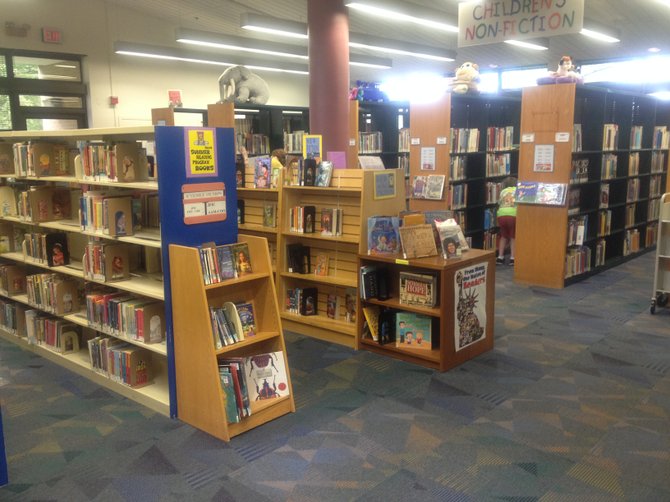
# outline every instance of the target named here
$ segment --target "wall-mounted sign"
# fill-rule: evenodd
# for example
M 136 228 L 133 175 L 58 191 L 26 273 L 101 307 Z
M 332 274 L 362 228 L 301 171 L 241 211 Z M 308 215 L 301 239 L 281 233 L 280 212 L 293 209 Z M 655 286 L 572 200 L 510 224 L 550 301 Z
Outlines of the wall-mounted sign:
M 225 185 L 221 182 L 216 182 L 212 183 L 199 183 L 184 185 L 182 187 L 182 199 L 184 210 L 184 223 L 188 225 L 213 222 L 216 221 L 223 221 L 227 219 Z
M 459 3 L 458 25 L 459 27 L 458 46 L 463 47 L 496 43 L 511 39 L 518 40 L 555 36 L 579 32 L 583 28 L 584 0 L 478 0 Z
M 553 143 L 548 145 L 535 145 L 533 172 L 553 172 L 554 168 L 554 147 Z

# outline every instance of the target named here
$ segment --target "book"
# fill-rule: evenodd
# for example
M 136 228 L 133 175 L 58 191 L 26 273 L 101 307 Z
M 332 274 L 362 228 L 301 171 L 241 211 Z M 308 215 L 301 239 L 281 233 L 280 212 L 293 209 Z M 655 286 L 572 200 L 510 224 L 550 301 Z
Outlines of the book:
M 14 162 L 13 145 L 10 143 L 0 142 L 0 174 L 15 174 Z
M 288 272 L 295 273 L 308 274 L 312 272 L 310 264 L 310 247 L 299 243 L 287 244 Z
M 449 242 L 444 242 L 448 239 L 456 239 L 456 255 L 463 251 L 467 251 L 469 249 L 469 245 L 460 225 L 456 221 L 455 219 L 450 218 L 441 221 L 435 220 L 434 224 L 438 234 L 443 256 L 448 257 L 449 253 Z M 491 227 L 491 215 L 489 215 L 489 222 L 486 223 Z M 488 213 L 484 213 L 486 218 Z M 492 221 L 496 221 L 494 217 Z
M 244 188 L 245 184 L 245 164 L 244 157 L 238 154 L 236 157 L 235 169 L 236 181 L 236 188 Z
M 263 226 L 273 228 L 275 228 L 277 224 L 276 220 L 276 216 L 277 206 L 275 202 L 269 202 L 265 201 L 263 208 Z
M 610 183 L 600 183 L 600 189 L 599 208 L 605 209 L 609 207 L 609 195 Z
M 338 319 L 339 315 L 339 296 L 334 293 L 329 293 L 327 296 L 326 313 L 328 318 L 333 319 Z
M 321 234 L 327 236 L 333 235 L 333 208 L 323 208 L 321 211 Z
M 46 234 L 45 239 L 47 262 L 49 267 L 61 266 L 69 264 L 70 258 L 68 247 L 67 234 L 64 232 L 55 232 Z
M 256 325 L 254 311 L 253 302 L 239 302 L 235 304 L 240 321 L 244 338 L 256 335 Z
M 379 341 L 379 318 L 381 311 L 381 307 L 374 305 L 367 305 L 362 308 L 363 312 L 371 337 L 373 341 Z
M 312 205 L 303 206 L 302 210 L 303 219 L 302 226 L 304 233 L 314 233 L 315 231 L 316 207 Z
M 445 181 L 445 175 L 428 175 L 427 178 L 424 195 L 425 199 L 435 200 L 439 200 L 443 199 L 443 192 Z
M 236 400 L 235 388 L 230 368 L 223 367 L 219 367 L 219 376 L 225 397 L 225 409 L 227 421 L 229 423 L 240 423 L 240 418 Z
M 17 204 L 15 192 L 11 186 L 3 185 L 0 188 L 0 216 L 15 216 L 17 213 Z
M 227 322 L 231 329 L 232 335 L 235 342 L 238 342 L 244 340 L 244 332 L 240 317 L 236 305 L 232 302 L 228 301 L 223 304 L 223 312 L 225 316 Z
M 244 224 L 245 222 L 245 200 L 238 197 L 237 202 L 237 221 L 238 225 Z
M 333 168 L 333 162 L 325 160 L 320 162 L 317 166 L 316 175 L 314 186 L 323 187 L 329 187 Z
M 329 260 L 329 256 L 324 253 L 318 253 L 316 257 L 316 261 L 314 269 L 314 274 L 318 276 L 328 276 Z
M 345 291 L 345 318 L 347 322 L 355 323 L 357 316 L 357 292 L 355 288 L 347 288 Z
M 307 288 L 303 288 L 302 292 L 300 308 L 300 314 L 306 316 L 313 315 L 317 315 L 318 303 L 318 288 L 314 287 L 309 287 Z
M 261 353 L 245 358 L 245 367 L 249 383 L 249 401 L 254 402 L 283 397 L 290 395 L 290 388 L 283 351 L 274 351 L 276 352 Z
M 399 300 L 400 304 L 427 306 L 428 307 L 434 307 L 437 302 L 437 277 L 432 274 L 422 274 L 400 271 L 399 274 Z
M 399 228 L 400 238 L 403 254 L 405 258 L 413 258 L 433 256 L 438 255 L 433 232 L 433 226 L 429 224 L 422 224 L 424 225 L 404 226 Z
M 305 159 L 315 159 L 315 164 L 320 161 L 322 157 L 322 136 L 315 134 L 304 134 L 303 137 L 302 154 Z
M 235 267 L 237 278 L 252 273 L 252 266 L 250 257 L 248 244 L 244 242 L 239 242 L 241 243 L 232 244 L 230 249 Z
M 151 302 L 138 306 L 136 309 L 137 339 L 149 344 L 158 343 L 162 342 L 165 338 L 165 307 L 163 302 Z
M 103 217 L 106 217 L 106 221 L 103 224 L 103 232 L 112 236 L 124 236 L 133 235 L 131 197 L 127 196 L 123 197 L 108 197 L 103 200 Z
M 431 317 L 425 315 L 408 312 L 396 312 L 396 347 L 405 349 L 432 350 L 432 321 Z
M 368 236 L 368 254 L 374 255 L 377 254 L 394 254 L 400 252 L 399 225 L 399 218 L 394 216 L 372 216 L 368 218 L 367 234 Z
M 421 175 L 419 176 L 414 176 L 412 184 L 412 197 L 415 199 L 424 199 L 425 197 L 427 181 L 427 176 Z
M 303 163 L 301 185 L 304 186 L 314 186 L 317 166 L 317 161 L 313 158 L 304 158 Z
M 263 156 L 259 157 L 254 157 L 254 164 L 255 168 L 254 173 L 254 184 L 255 188 L 265 189 L 270 188 L 271 178 L 271 158 L 268 156 Z
M 361 169 L 372 170 L 382 170 L 386 169 L 380 156 L 359 155 L 358 157 L 359 165 Z

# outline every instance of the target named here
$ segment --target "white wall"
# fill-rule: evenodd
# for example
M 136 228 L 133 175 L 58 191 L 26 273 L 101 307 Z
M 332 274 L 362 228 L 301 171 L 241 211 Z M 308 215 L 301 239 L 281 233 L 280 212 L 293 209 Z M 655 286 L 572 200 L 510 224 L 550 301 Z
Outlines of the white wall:
M 168 104 L 167 89 L 181 89 L 183 105 L 188 108 L 203 108 L 219 99 L 218 78 L 226 67 L 115 55 L 112 44 L 117 40 L 177 47 L 174 37 L 176 26 L 131 10 L 123 9 L 100 0 L 0 0 L 0 10 L 3 14 L 0 29 L 0 47 L 8 48 L 79 54 L 84 54 L 84 81 L 89 87 L 89 127 L 102 127 L 151 124 L 151 108 L 164 107 Z M 308 76 L 257 71 L 270 87 L 270 104 L 294 106 L 308 106 Z M 62 44 L 48 44 L 41 41 L 41 27 L 57 28 L 63 33 Z M 7 36 L 3 24 L 8 21 L 19 25 L 28 24 L 32 27 L 25 38 Z M 119 96 L 119 105 L 109 105 L 109 96 Z

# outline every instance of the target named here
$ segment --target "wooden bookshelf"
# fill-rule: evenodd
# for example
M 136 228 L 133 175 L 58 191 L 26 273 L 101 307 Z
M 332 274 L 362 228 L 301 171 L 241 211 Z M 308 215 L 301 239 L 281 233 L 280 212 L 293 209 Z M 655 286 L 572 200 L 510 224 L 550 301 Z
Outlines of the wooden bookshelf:
M 250 257 L 254 274 L 205 287 L 198 248 L 170 245 L 170 261 L 180 265 L 171 269 L 171 280 L 173 291 L 174 346 L 177 387 L 178 412 L 180 419 L 220 439 L 228 441 L 235 436 L 295 410 L 281 322 L 266 238 L 240 234 L 239 240 L 249 245 Z M 280 398 L 264 400 L 251 403 L 252 413 L 238 423 L 229 423 L 225 411 L 225 394 L 221 386 L 218 369 L 218 359 L 228 357 L 247 357 L 257 354 L 282 351 L 288 379 L 289 395 Z M 254 301 L 257 335 L 238 343 L 215 350 L 209 307 L 222 305 L 226 301 Z
M 357 295 L 358 253 L 367 252 L 367 217 L 375 215 L 396 215 L 405 208 L 404 175 L 400 170 L 368 171 L 357 169 L 335 169 L 329 187 L 282 186 L 278 241 L 277 280 L 278 299 L 284 326 L 288 330 L 351 347 L 355 346 L 355 324 L 345 320 L 345 300 L 347 293 Z M 326 254 L 329 259 L 328 275 L 289 273 L 287 246 L 294 243 L 301 243 L 310 248 L 310 260 L 313 268 L 318 254 Z M 303 287 L 318 287 L 318 302 L 317 315 L 304 316 L 288 311 L 286 305 L 288 290 Z M 289 210 L 292 206 L 314 205 L 316 209 L 316 226 L 314 234 L 290 232 Z M 343 209 L 343 231 L 341 236 L 321 236 L 321 209 L 330 207 Z M 391 173 L 397 190 L 394 197 L 375 200 L 373 196 L 374 172 Z M 327 316 L 327 305 L 328 295 L 334 295 L 337 299 L 338 309 L 334 319 Z
M 445 371 L 493 348 L 494 340 L 495 265 L 493 251 L 472 249 L 462 254 L 462 258 L 446 259 L 439 256 L 406 260 L 401 256 L 359 255 L 359 266 L 379 266 L 388 282 L 390 298 L 382 300 L 371 298 L 365 300 L 358 298 L 356 348 L 362 349 L 441 371 Z M 397 312 L 407 312 L 429 316 L 432 320 L 432 345 L 430 349 L 417 348 L 394 341 L 383 345 L 372 339 L 364 328 L 365 315 L 363 309 L 371 305 Z M 399 272 L 406 272 L 434 275 L 437 279 L 437 305 L 433 307 L 409 305 L 399 301 Z M 482 328 L 474 341 L 467 339 L 468 328 Z M 468 276 L 479 284 L 470 289 L 467 284 Z M 476 294 L 474 301 L 468 303 L 467 292 Z M 396 339 L 400 338 L 400 333 L 396 333 Z

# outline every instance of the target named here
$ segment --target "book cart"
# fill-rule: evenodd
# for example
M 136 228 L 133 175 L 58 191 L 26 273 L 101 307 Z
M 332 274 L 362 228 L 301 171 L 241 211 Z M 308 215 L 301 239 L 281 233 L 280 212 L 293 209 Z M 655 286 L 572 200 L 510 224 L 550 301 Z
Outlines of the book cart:
M 173 311 L 175 335 L 175 363 L 176 369 L 178 414 L 180 419 L 220 439 L 228 441 L 235 436 L 287 413 L 295 411 L 282 328 L 266 238 L 240 234 L 239 241 L 248 243 L 253 273 L 215 284 L 205 285 L 198 248 L 174 245 L 170 246 L 170 260 L 180 265 L 171 269 Z M 226 397 L 221 385 L 218 368 L 219 359 L 230 357 L 247 357 L 257 354 L 280 351 L 283 355 L 288 383 L 288 395 L 276 398 L 251 402 L 251 414 L 236 423 L 230 423 L 226 413 Z M 214 343 L 209 306 L 222 306 L 225 301 L 238 301 L 253 302 L 257 329 L 255 335 L 217 350 Z
M 559 288 L 619 264 L 653 248 L 657 240 L 660 197 L 667 185 L 668 149 L 669 105 L 652 97 L 570 84 L 553 84 L 524 89 L 522 98 L 521 139 L 519 158 L 519 181 L 568 185 L 567 203 L 561 207 L 520 205 L 517 212 L 515 281 L 520 283 Z M 540 161 L 544 153 L 549 162 Z
M 656 251 L 656 255 L 654 277 L 654 284 L 650 309 L 651 314 L 656 313 L 656 307 L 668 307 L 668 301 L 670 297 L 670 191 L 661 197 L 661 203 L 659 219 L 658 239 Z
M 441 371 L 445 371 L 493 348 L 494 322 L 495 268 L 493 251 L 470 249 L 459 258 L 447 259 L 438 256 L 406 260 L 396 255 L 359 255 L 359 266 L 379 266 L 387 280 L 390 298 L 383 300 L 369 298 L 365 300 L 358 297 L 358 311 L 356 345 L 358 349 L 366 350 Z M 429 316 L 432 320 L 432 346 L 430 350 L 417 348 L 392 341 L 383 345 L 368 336 L 364 326 L 365 315 L 363 309 L 370 305 L 399 312 L 407 312 Z M 437 305 L 430 307 L 401 303 L 399 291 L 400 285 L 399 276 L 402 271 L 436 276 Z M 396 339 L 399 340 L 400 333 L 396 333 Z

